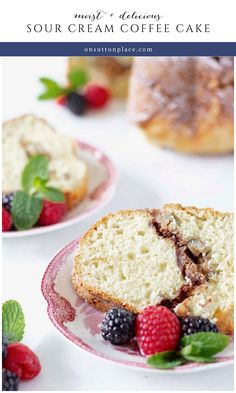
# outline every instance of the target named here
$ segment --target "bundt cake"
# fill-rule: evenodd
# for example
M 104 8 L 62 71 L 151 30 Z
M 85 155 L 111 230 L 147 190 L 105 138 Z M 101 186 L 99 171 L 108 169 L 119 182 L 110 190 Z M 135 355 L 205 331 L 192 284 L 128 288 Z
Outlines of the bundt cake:
M 68 62 L 68 72 L 75 69 L 84 69 L 88 73 L 90 81 L 100 84 L 108 88 L 111 92 L 113 96 L 119 98 L 123 98 L 127 96 L 128 84 L 132 59 L 131 57 L 111 57 L 89 56 L 87 57 L 69 57 Z
M 234 139 L 233 134 L 233 57 L 139 57 L 134 59 L 130 82 L 128 107 L 130 116 L 133 122 L 140 126 L 148 138 L 152 141 L 163 147 L 187 153 L 212 154 L 227 153 L 233 150 Z
M 215 322 L 220 331 L 231 334 L 233 330 L 233 213 L 222 213 L 209 209 L 200 209 L 193 207 L 184 208 L 179 205 L 166 205 L 161 209 L 134 210 L 120 211 L 115 214 L 110 214 L 99 221 L 81 238 L 74 260 L 72 279 L 73 284 L 79 296 L 101 310 L 106 311 L 116 305 L 121 306 L 133 312 L 138 313 L 146 306 L 156 304 L 164 305 L 171 308 L 180 316 L 188 315 L 205 317 Z
M 76 143 L 66 136 L 58 133 L 45 121 L 32 115 L 24 115 L 3 124 L 3 130 L 2 134 L 3 144 L 3 158 L 2 191 L 4 195 L 21 189 L 21 178 L 23 170 L 28 161 L 31 156 L 39 154 L 45 154 L 49 159 L 49 185 L 57 188 L 65 193 L 66 200 L 69 210 L 85 197 L 87 190 L 88 176 L 88 172 L 86 164 L 78 158 L 78 149 Z

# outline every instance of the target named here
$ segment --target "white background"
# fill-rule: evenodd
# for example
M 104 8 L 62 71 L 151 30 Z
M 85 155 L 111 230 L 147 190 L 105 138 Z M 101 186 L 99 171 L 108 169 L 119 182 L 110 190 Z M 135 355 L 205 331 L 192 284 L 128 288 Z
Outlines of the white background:
M 99 3 L 92 0 L 81 1 L 75 0 L 64 1 L 52 0 L 42 0 L 38 1 L 26 0 L 9 0 L 0 2 L 0 41 L 30 41 L 71 41 L 75 42 L 88 41 L 107 41 L 111 42 L 120 41 L 134 42 L 143 41 L 149 42 L 182 41 L 190 41 L 210 42 L 214 41 L 227 42 L 232 42 L 236 41 L 235 17 L 236 5 L 235 0 L 213 1 L 200 0 L 196 1 L 182 0 L 149 0 L 132 2 L 125 0 L 114 1 L 106 0 L 99 0 Z M 76 13 L 84 13 L 89 14 L 99 9 L 118 15 L 126 10 L 130 12 L 136 11 L 140 13 L 150 14 L 159 13 L 164 16 L 163 23 L 169 23 L 173 26 L 179 23 L 183 23 L 186 27 L 189 23 L 193 24 L 198 23 L 210 23 L 211 27 L 211 32 L 206 34 L 184 33 L 178 34 L 173 28 L 170 34 L 161 33 L 157 34 L 153 33 L 120 33 L 118 27 L 120 21 L 116 19 L 114 22 L 116 29 L 116 33 L 93 33 L 70 34 L 66 30 L 61 34 L 32 34 L 26 33 L 26 26 L 28 23 L 35 24 L 41 24 L 60 23 L 66 26 L 71 23 L 76 23 L 72 16 Z M 140 23 L 148 23 L 148 21 L 140 21 Z M 110 23 L 110 18 L 105 21 Z
M 219 370 L 184 376 L 149 375 L 144 372 L 138 372 L 123 368 L 92 356 L 74 346 L 57 332 L 47 317 L 46 304 L 40 290 L 41 279 L 46 267 L 54 255 L 66 244 L 83 233 L 97 218 L 106 213 L 123 208 L 158 207 L 167 202 L 178 202 L 186 205 L 209 206 L 225 211 L 233 209 L 233 156 L 209 157 L 187 156 L 159 149 L 149 144 L 141 133 L 128 120 L 123 103 L 113 103 L 109 109 L 92 114 L 88 114 L 83 118 L 76 117 L 52 102 L 38 102 L 36 96 L 41 91 L 37 78 L 41 76 L 50 76 L 62 82 L 65 80 L 66 58 L 38 58 L 7 58 L 3 60 L 3 116 L 4 120 L 26 113 L 31 112 L 44 117 L 61 132 L 77 137 L 103 149 L 116 164 L 120 178 L 115 196 L 107 206 L 83 223 L 64 230 L 35 237 L 18 239 L 3 239 L 3 299 L 15 298 L 22 304 L 26 318 L 26 332 L 24 340 L 38 355 L 42 364 L 42 372 L 35 380 L 21 384 L 21 390 L 164 390 L 233 390 L 233 367 L 226 367 Z

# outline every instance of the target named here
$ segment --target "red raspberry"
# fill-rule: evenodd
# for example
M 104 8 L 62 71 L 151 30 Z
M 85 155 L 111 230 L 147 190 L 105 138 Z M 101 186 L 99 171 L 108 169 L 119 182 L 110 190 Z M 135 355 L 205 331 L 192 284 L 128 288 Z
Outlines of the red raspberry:
M 38 358 L 26 345 L 19 343 L 13 343 L 8 345 L 7 352 L 7 356 L 3 362 L 3 367 L 18 375 L 20 379 L 24 380 L 28 380 L 33 378 L 37 376 L 41 370 L 41 366 Z
M 137 316 L 136 321 L 136 336 L 140 351 L 142 355 L 147 356 L 160 352 L 165 351 L 174 350 L 177 346 L 180 339 L 181 334 L 181 330 L 180 323 L 176 315 L 167 308 L 163 306 L 148 306 Z
M 65 202 L 59 202 L 61 203 L 44 200 L 43 203 L 43 208 L 42 210 L 38 221 L 39 225 L 43 226 L 52 225 L 58 223 L 63 217 L 67 210 L 67 207 Z
M 61 106 L 65 106 L 67 97 L 65 96 L 61 96 L 56 99 L 56 103 Z
M 3 207 L 2 208 L 2 231 L 9 231 L 11 229 L 12 223 L 12 218 L 10 213 Z
M 88 104 L 91 108 L 100 108 L 106 105 L 109 100 L 110 96 L 109 91 L 104 87 L 98 85 L 92 84 L 90 85 L 88 85 L 85 91 L 85 98 Z

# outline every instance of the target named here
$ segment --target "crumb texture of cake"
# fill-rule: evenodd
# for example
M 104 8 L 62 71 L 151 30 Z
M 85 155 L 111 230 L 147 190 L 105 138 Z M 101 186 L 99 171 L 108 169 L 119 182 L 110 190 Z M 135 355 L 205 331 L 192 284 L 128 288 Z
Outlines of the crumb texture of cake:
M 3 162 L 2 189 L 4 194 L 16 191 L 21 189 L 21 178 L 23 170 L 30 157 L 39 154 L 43 154 L 47 156 L 49 160 L 49 185 L 57 188 L 65 193 L 67 203 L 69 208 L 71 208 L 84 198 L 87 192 L 88 174 L 86 165 L 83 161 L 79 159 L 78 149 L 74 141 L 65 135 L 57 133 L 45 120 L 38 118 L 33 115 L 25 115 L 3 123 L 3 143 L 2 147 L 3 153 Z
M 162 57 L 144 58 L 139 57 L 134 60 L 132 69 L 129 92 L 128 108 L 131 120 L 141 127 L 147 137 L 153 142 L 163 147 L 187 153 L 206 154 L 226 153 L 232 151 L 234 146 L 233 127 L 234 78 L 233 73 L 233 57 Z
M 101 219 L 81 238 L 77 252 L 75 256 L 72 277 L 72 281 L 76 290 L 81 297 L 102 311 L 106 311 L 115 305 L 124 307 L 133 312 L 138 313 L 148 305 L 161 304 L 170 307 L 180 316 L 188 315 L 205 317 L 216 323 L 220 331 L 231 334 L 233 330 L 233 215 L 229 213 L 222 213 L 209 209 L 199 209 L 192 207 L 184 208 L 179 205 L 165 205 L 163 209 L 119 211 L 115 214 L 111 214 Z
M 68 57 L 68 73 L 75 69 L 84 69 L 88 73 L 89 77 L 89 81 L 93 83 L 97 83 L 108 88 L 111 92 L 114 97 L 121 98 L 125 98 L 127 95 L 130 72 L 132 61 L 132 57 L 122 57 L 118 56 L 114 57 L 108 56 L 103 57 L 99 56 L 91 56 L 87 57 Z

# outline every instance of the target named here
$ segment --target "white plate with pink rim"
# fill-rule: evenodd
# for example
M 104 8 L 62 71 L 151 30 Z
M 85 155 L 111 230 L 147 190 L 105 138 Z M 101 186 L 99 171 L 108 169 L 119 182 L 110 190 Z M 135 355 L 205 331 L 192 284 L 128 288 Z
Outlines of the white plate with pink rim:
M 221 353 L 217 357 L 216 363 L 191 363 L 176 367 L 175 369 L 167 370 L 154 369 L 147 365 L 145 357 L 141 356 L 135 341 L 128 345 L 124 346 L 113 346 L 102 338 L 100 330 L 100 325 L 103 318 L 104 314 L 80 299 L 73 288 L 71 281 L 71 273 L 73 262 L 73 257 L 79 245 L 79 239 L 73 241 L 62 249 L 49 264 L 44 274 L 41 286 L 42 292 L 47 302 L 47 311 L 50 319 L 59 332 L 74 344 L 92 354 L 117 364 L 151 373 L 174 374 L 180 374 L 197 372 L 225 366 L 233 363 L 233 342 Z
M 99 149 L 91 145 L 81 141 L 77 141 L 79 152 L 79 158 L 83 160 L 87 164 L 89 173 L 89 178 L 88 193 L 85 199 L 77 206 L 69 211 L 61 222 L 53 225 L 41 227 L 34 227 L 28 230 L 3 232 L 3 238 L 15 238 L 27 236 L 38 235 L 64 228 L 82 221 L 95 212 L 103 207 L 107 203 L 108 203 L 112 196 L 117 182 L 117 172 L 111 160 Z

